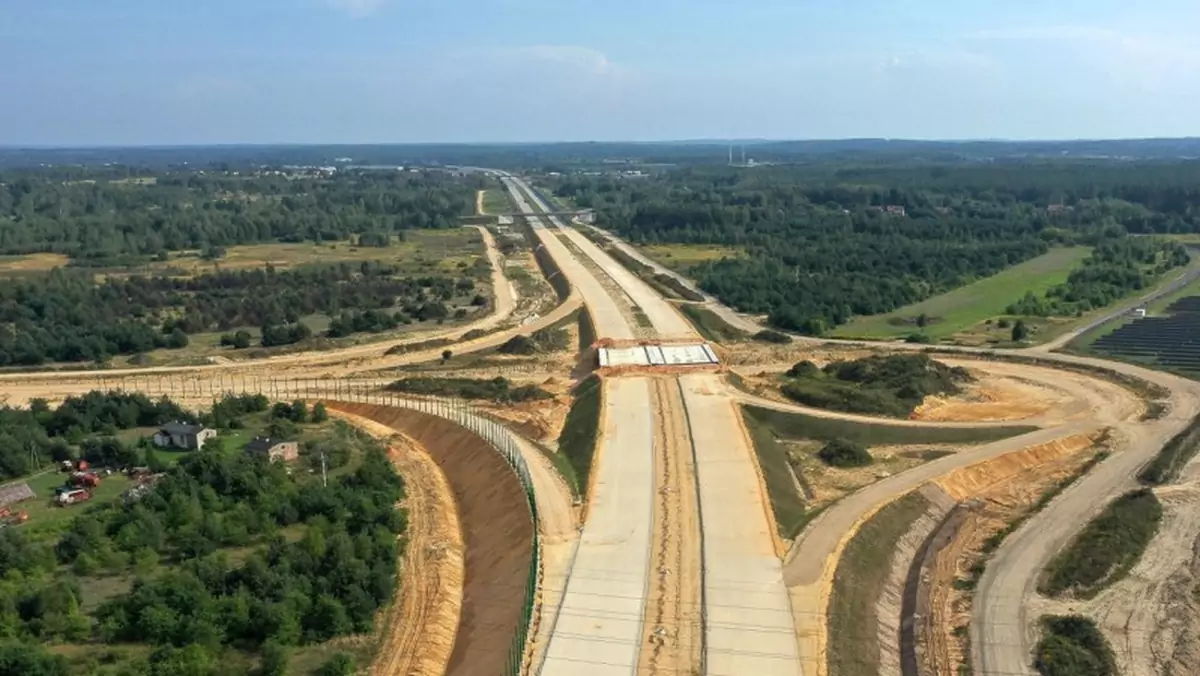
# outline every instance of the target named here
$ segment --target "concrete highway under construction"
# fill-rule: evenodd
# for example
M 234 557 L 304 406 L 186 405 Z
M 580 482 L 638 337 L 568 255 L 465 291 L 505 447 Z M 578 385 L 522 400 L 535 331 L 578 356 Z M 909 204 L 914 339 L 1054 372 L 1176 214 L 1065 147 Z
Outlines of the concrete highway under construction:
M 387 416 L 363 404 L 390 379 L 381 371 L 437 360 L 448 343 L 456 355 L 494 349 L 510 338 L 553 325 L 584 308 L 600 348 L 601 415 L 590 480 L 580 488 L 582 521 L 577 521 L 563 481 L 532 443 L 463 408 L 407 403 L 392 407 L 452 421 L 511 453 L 533 495 L 543 570 L 534 571 L 538 598 L 520 654 L 513 658 L 522 673 L 565 676 L 709 674 L 713 676 L 824 676 L 830 672 L 828 615 L 838 564 L 847 544 L 872 517 L 899 498 L 954 474 L 1025 449 L 1080 435 L 1110 434 L 1115 451 L 1002 541 L 979 581 L 969 613 L 973 673 L 985 676 L 1029 675 L 1040 610 L 1047 602 L 1036 594 L 1037 578 L 1053 556 L 1109 501 L 1136 485 L 1136 472 L 1200 411 L 1200 387 L 1195 382 L 1137 366 L 1051 352 L 1071 338 L 1013 353 L 1029 363 L 1003 366 L 1024 379 L 1056 380 L 1078 406 L 1059 416 L 1030 417 L 1028 432 L 964 450 L 879 479 L 833 503 L 790 540 L 781 539 L 764 478 L 741 407 L 747 404 L 828 419 L 876 422 L 866 416 L 833 413 L 755 397 L 730 385 L 720 347 L 708 343 L 674 304 L 581 231 L 589 225 L 563 222 L 558 210 L 518 175 L 481 169 L 502 183 L 518 217 L 527 220 L 538 248 L 545 252 L 571 287 L 553 310 L 525 325 L 499 328 L 512 312 L 513 299 L 489 237 L 497 300 L 492 319 L 470 328 L 495 330 L 481 337 L 468 337 L 465 328 L 437 336 L 443 343 L 386 353 L 379 344 L 250 362 L 189 367 L 1 375 L 0 383 L 14 405 L 36 397 L 55 399 L 115 383 L 197 401 L 229 389 L 261 389 L 264 377 L 291 379 L 273 398 L 307 397 L 340 402 L 349 421 L 378 427 Z M 1160 387 L 1166 414 L 1150 419 L 1142 401 L 1104 375 Z M 761 329 L 759 323 L 706 296 L 701 303 L 739 329 Z M 889 421 L 901 427 L 1001 428 L 1011 422 L 928 422 Z M 987 372 L 989 351 L 961 347 L 946 354 Z M 448 661 L 437 667 L 455 674 L 495 673 L 495 666 Z M 427 419 L 396 415 L 389 429 L 416 437 Z M 797 340 L 814 349 L 866 349 L 875 343 Z M 320 384 L 334 371 L 354 384 L 344 391 Z M 634 248 L 598 230 L 598 238 L 640 257 Z M 1131 654 L 1152 639 L 1123 635 Z M 887 350 L 920 350 L 923 346 L 888 343 Z M 644 258 L 659 274 L 678 274 Z

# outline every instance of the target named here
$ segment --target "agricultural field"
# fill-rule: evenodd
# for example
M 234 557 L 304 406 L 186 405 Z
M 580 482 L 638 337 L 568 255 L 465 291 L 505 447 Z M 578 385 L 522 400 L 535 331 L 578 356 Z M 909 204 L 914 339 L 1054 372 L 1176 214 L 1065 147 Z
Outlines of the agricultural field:
M 67 256 L 61 254 L 45 253 L 17 255 L 6 255 L 0 256 L 0 277 L 13 277 L 48 272 L 56 268 L 63 267 L 69 264 L 70 260 Z
M 832 336 L 875 339 L 902 338 L 921 330 L 933 340 L 951 338 L 962 332 L 987 331 L 992 327 L 983 323 L 988 320 L 1003 317 L 1006 309 L 1026 291 L 1043 294 L 1053 287 L 1065 282 L 1068 276 L 1091 252 L 1088 247 L 1066 247 L 1052 250 L 1045 254 L 978 281 L 885 314 L 857 317 L 833 332 Z M 927 322 L 924 327 L 918 327 L 918 319 L 924 315 Z M 997 326 L 998 336 L 1008 339 L 1003 328 Z

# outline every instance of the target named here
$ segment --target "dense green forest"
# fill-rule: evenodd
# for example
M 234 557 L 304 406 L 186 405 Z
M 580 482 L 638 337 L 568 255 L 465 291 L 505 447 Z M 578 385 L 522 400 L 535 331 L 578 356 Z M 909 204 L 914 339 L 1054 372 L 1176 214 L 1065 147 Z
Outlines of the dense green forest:
M 320 450 L 358 459 L 323 485 L 319 474 L 290 471 L 285 465 L 215 443 L 181 456 L 173 466 L 162 463 L 144 443 L 92 459 L 99 466 L 123 469 L 151 458 L 161 475 L 136 497 L 97 503 L 54 525 L 36 522 L 0 529 L 0 623 L 5 641 L 0 643 L 0 674 L 102 674 L 126 676 L 245 674 L 257 662 L 257 673 L 285 673 L 289 651 L 349 634 L 370 633 L 377 610 L 389 600 L 396 586 L 397 535 L 405 530 L 405 515 L 393 506 L 403 496 L 403 485 L 378 443 L 338 422 Z M 17 429 L 54 437 L 72 458 L 92 447 L 124 445 L 111 437 L 80 437 L 90 430 L 108 434 L 118 426 L 186 415 L 169 402 L 151 402 L 137 395 L 91 393 L 53 410 L 39 404 L 28 410 L 2 409 Z M 267 400 L 258 394 L 224 399 L 199 418 L 225 429 L 242 427 L 251 416 L 268 416 L 273 424 L 319 423 L 324 411 L 309 413 L 300 402 L 267 413 Z M 41 646 L 53 643 L 77 644 L 86 649 L 54 657 Z M 100 602 L 92 601 L 97 586 L 110 589 Z M 113 587 L 111 581 L 133 576 L 132 585 Z M 152 650 L 130 650 L 143 644 Z
M 682 168 L 635 178 L 573 174 L 545 179 L 555 192 L 581 207 L 597 208 L 597 224 L 637 243 L 680 243 L 742 247 L 749 255 L 700 263 L 689 271 L 703 288 L 743 311 L 768 314 L 773 326 L 817 335 L 853 316 L 888 312 L 1037 256 L 1056 244 L 1096 244 L 1099 256 L 1074 277 L 1042 310 L 1077 312 L 1141 287 L 1153 274 L 1183 263 L 1186 255 L 1178 245 L 1129 244 L 1128 234 L 1200 232 L 1200 163 L 1146 164 L 1029 162 L 986 166 L 958 165 L 896 167 L 823 164 L 745 168 Z M 1120 271 L 1122 264 L 1136 260 L 1140 267 L 1132 273 Z M 1156 247 L 1154 262 L 1146 267 L 1143 255 Z
M 444 228 L 458 225 L 460 217 L 473 212 L 475 180 L 455 178 L 447 172 L 340 171 L 328 176 L 309 173 L 196 171 L 132 172 L 118 168 L 63 168 L 0 171 L 0 253 L 58 252 L 83 262 L 104 263 L 142 258 L 182 249 L 202 249 L 265 241 L 305 241 L 344 240 L 351 234 L 396 232 L 413 228 Z
M 296 325 L 301 317 L 320 312 L 334 317 L 326 335 L 334 338 L 364 331 L 379 332 L 415 322 L 444 320 L 452 315 L 449 305 L 484 305 L 488 301 L 477 293 L 473 277 L 401 276 L 396 266 L 375 262 L 306 266 L 291 270 L 260 269 L 216 272 L 189 278 L 158 276 L 109 277 L 97 285 L 88 272 L 59 269 L 44 275 L 16 279 L 0 286 L 0 366 L 41 364 L 46 361 L 102 361 L 112 355 L 139 353 L 162 347 L 179 348 L 187 346 L 189 334 L 251 326 L 262 327 L 262 345 L 266 347 L 296 342 L 310 335 Z M 229 342 L 236 347 L 249 347 L 249 336 L 240 344 L 232 337 Z

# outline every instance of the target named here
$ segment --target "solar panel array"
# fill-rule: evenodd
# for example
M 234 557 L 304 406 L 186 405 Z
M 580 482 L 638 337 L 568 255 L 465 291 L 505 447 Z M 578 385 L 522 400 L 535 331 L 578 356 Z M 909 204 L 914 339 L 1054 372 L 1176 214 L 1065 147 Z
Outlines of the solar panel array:
M 1154 364 L 1195 375 L 1200 375 L 1200 296 L 1191 296 L 1180 299 L 1168 307 L 1165 316 L 1144 318 L 1132 321 L 1096 341 L 1092 347 L 1099 353 Z

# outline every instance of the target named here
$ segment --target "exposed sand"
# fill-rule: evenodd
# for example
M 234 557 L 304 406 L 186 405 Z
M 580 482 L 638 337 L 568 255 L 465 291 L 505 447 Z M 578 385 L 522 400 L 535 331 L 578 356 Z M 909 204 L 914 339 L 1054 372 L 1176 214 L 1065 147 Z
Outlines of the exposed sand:
M 406 496 L 400 505 L 408 514 L 407 542 L 402 559 L 400 589 L 382 624 L 379 649 L 370 670 L 371 676 L 438 676 L 445 673 L 453 647 L 461 613 L 464 566 L 463 540 L 452 493 L 444 475 L 425 450 L 410 439 L 386 426 L 359 416 L 334 410 L 332 414 L 387 442 L 392 460 L 405 481 Z

